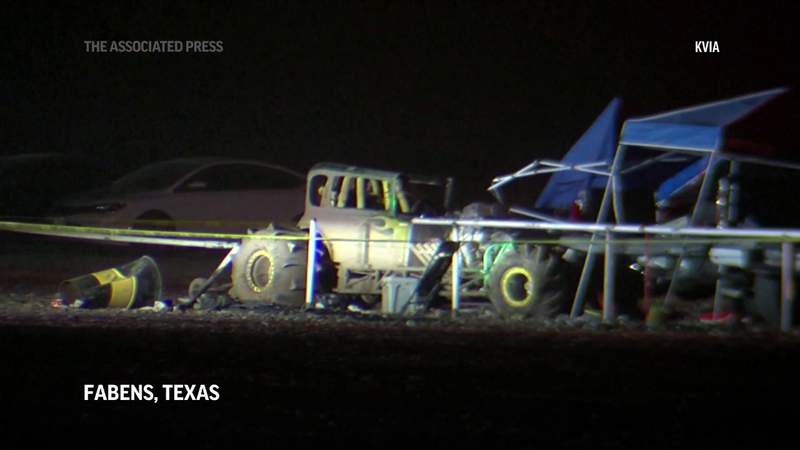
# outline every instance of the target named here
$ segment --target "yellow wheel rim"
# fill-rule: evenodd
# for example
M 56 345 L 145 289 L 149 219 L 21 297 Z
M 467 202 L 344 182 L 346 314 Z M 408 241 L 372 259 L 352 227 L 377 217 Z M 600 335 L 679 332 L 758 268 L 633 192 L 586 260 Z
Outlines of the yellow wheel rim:
M 526 268 L 520 267 L 513 267 L 504 273 L 501 280 L 502 293 L 505 301 L 509 306 L 516 308 L 523 308 L 528 306 L 534 301 L 533 282 L 532 274 Z
M 255 292 L 260 293 L 270 286 L 274 278 L 275 271 L 275 267 L 272 255 L 265 250 L 261 249 L 250 255 L 247 262 L 246 271 L 246 275 L 248 286 Z

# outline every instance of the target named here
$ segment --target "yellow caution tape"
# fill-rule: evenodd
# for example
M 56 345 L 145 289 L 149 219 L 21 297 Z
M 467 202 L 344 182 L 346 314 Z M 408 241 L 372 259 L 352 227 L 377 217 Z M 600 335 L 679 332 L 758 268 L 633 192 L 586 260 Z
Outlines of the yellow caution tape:
M 229 248 L 243 239 L 256 240 L 282 240 L 295 241 L 308 239 L 307 234 L 300 232 L 289 232 L 292 234 L 262 234 L 230 233 L 127 229 L 85 226 L 63 225 L 0 221 L 0 231 L 6 231 L 62 237 L 87 238 L 120 242 L 202 247 Z M 740 245 L 744 242 L 759 243 L 771 243 L 800 242 L 800 238 L 776 237 L 772 238 L 734 237 L 692 237 L 666 238 L 652 236 L 650 237 L 614 237 L 610 242 L 616 245 L 638 245 L 659 247 L 666 244 L 695 245 L 716 245 L 725 244 Z M 490 242 L 498 244 L 505 243 L 539 245 L 592 245 L 599 248 L 608 242 L 603 234 L 594 238 L 590 236 L 582 237 L 528 238 L 513 239 Z M 365 242 L 365 239 L 319 238 L 320 242 Z M 369 242 L 405 244 L 405 239 L 370 239 Z M 463 240 L 465 244 L 473 240 Z

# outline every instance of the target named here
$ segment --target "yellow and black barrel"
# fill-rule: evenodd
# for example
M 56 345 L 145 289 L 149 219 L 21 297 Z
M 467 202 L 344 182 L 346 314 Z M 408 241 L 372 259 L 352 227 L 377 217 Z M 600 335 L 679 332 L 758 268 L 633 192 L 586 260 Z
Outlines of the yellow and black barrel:
M 162 291 L 162 281 L 159 269 L 155 261 L 149 256 L 142 257 L 121 266 L 66 280 L 58 287 L 61 300 L 70 305 L 78 299 L 83 307 L 98 308 L 136 308 L 152 305 L 161 299 Z

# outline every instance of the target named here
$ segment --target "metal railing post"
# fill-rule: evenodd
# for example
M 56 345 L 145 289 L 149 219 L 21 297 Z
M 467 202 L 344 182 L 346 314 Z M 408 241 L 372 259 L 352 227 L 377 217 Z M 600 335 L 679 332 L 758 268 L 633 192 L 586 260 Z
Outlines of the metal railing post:
M 615 297 L 615 283 L 616 265 L 615 250 L 612 241 L 612 233 L 607 231 L 606 235 L 605 250 L 603 306 L 602 318 L 604 322 L 610 322 L 616 318 Z
M 456 315 L 460 307 L 461 288 L 462 262 L 461 248 L 459 247 L 452 255 L 452 269 L 451 292 L 451 314 Z M 460 234 L 458 233 L 458 229 L 456 226 L 455 231 L 456 240 L 460 240 Z
M 785 332 L 790 330 L 792 325 L 792 319 L 795 290 L 794 275 L 794 262 L 795 258 L 794 245 L 792 242 L 783 242 L 781 246 L 782 250 L 781 269 L 781 330 Z
M 314 302 L 315 272 L 317 254 L 316 250 L 317 242 L 317 226 L 316 219 L 312 218 L 309 225 L 308 247 L 306 271 L 306 281 L 305 304 L 308 307 L 313 306 Z

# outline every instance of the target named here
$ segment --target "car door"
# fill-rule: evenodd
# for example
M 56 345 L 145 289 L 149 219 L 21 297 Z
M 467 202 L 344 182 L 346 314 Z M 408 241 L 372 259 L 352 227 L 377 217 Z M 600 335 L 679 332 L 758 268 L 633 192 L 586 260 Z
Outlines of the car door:
M 261 228 L 272 222 L 288 223 L 297 218 L 303 207 L 303 184 L 301 179 L 291 174 L 266 166 L 242 163 L 228 163 L 211 166 L 198 172 L 187 179 L 175 189 L 175 203 L 173 207 L 187 223 L 198 225 L 191 228 L 223 231 L 242 232 L 249 228 Z

